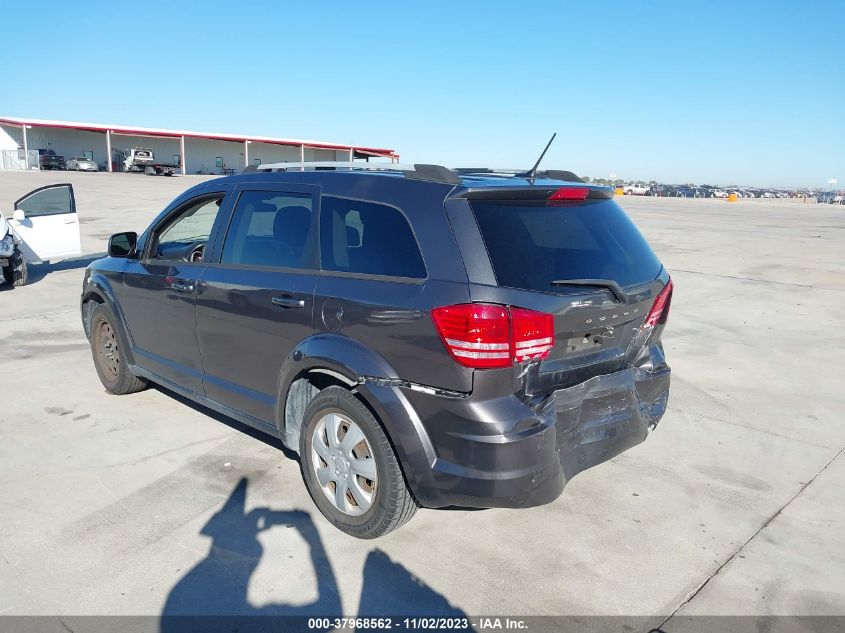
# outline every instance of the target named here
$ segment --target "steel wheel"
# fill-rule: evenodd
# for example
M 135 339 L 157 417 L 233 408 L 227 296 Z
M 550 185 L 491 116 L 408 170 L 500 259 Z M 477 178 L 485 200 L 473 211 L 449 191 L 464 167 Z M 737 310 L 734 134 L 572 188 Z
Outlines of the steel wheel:
M 359 426 L 349 418 L 339 413 L 329 413 L 320 418 L 314 428 L 311 445 L 311 460 L 315 475 L 324 494 L 340 512 L 353 516 L 359 516 L 365 513 L 373 506 L 378 480 L 377 470 L 372 449 L 366 436 Z
M 116 382 L 118 378 L 120 360 L 117 339 L 114 330 L 108 321 L 101 321 L 98 325 L 95 340 L 98 362 L 105 377 L 111 381 Z

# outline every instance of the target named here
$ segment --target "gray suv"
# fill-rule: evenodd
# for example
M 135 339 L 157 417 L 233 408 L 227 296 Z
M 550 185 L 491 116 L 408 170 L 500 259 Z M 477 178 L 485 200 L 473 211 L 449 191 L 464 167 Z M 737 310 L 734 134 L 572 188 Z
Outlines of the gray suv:
M 88 266 L 80 306 L 97 373 L 108 392 L 128 395 L 152 382 L 272 435 L 299 454 L 302 475 L 314 503 L 333 525 L 358 538 L 375 538 L 402 526 L 419 507 L 526 507 L 552 502 L 574 475 L 642 442 L 666 412 L 670 377 L 661 340 L 672 296 L 672 280 L 608 188 L 584 184 L 569 172 L 499 173 L 486 170 L 453 171 L 437 166 L 280 164 L 196 185 L 174 200 L 142 235 L 119 233 L 110 238 L 108 256 Z

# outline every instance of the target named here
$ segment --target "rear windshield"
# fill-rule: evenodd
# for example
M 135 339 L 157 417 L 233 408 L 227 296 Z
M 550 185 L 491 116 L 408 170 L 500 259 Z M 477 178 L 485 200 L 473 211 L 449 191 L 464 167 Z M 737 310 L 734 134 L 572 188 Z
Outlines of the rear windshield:
M 556 292 L 551 281 L 565 279 L 611 279 L 625 287 L 653 280 L 660 272 L 661 264 L 634 224 L 613 200 L 589 200 L 569 206 L 549 207 L 543 202 L 472 201 L 472 206 L 492 263 L 499 285 L 537 291 Z

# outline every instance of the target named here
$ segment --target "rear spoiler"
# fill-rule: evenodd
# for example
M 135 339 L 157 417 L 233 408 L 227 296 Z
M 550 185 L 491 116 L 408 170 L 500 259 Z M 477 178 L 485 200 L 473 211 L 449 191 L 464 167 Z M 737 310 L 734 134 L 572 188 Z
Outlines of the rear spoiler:
M 546 201 L 556 192 L 566 186 L 555 185 L 551 186 L 496 187 L 469 188 L 456 192 L 453 197 L 477 200 L 504 201 Z M 592 186 L 588 185 L 587 199 L 613 199 L 614 191 L 612 187 Z

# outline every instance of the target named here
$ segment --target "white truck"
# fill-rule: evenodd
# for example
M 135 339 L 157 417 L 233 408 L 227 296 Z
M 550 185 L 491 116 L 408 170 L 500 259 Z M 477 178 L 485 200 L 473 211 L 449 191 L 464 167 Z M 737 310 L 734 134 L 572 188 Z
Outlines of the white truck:
M 623 189 L 625 195 L 647 195 L 650 191 L 649 185 L 643 184 L 638 184 L 630 183 L 632 184 L 625 185 Z
M 123 149 L 124 161 L 123 159 L 124 172 L 141 172 L 151 175 L 160 175 L 171 176 L 179 171 L 179 165 L 160 163 L 156 163 L 153 151 L 148 148 L 136 148 Z

